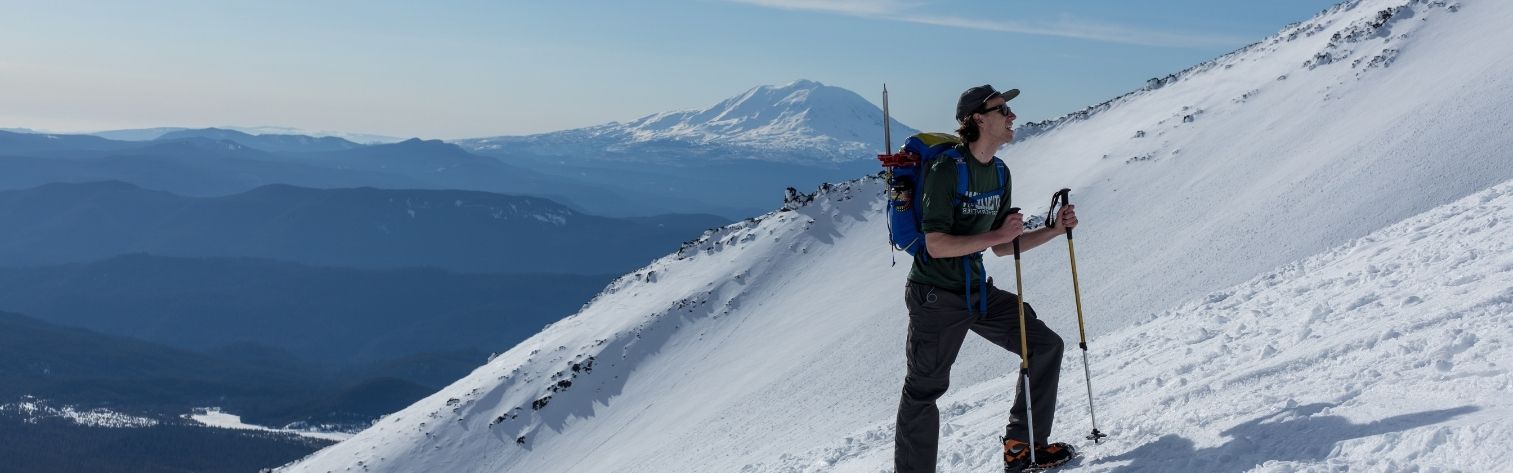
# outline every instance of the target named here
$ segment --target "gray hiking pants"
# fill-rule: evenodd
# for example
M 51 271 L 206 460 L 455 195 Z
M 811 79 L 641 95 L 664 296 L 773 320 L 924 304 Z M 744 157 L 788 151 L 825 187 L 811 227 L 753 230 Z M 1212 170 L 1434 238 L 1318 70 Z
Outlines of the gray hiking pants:
M 906 348 L 907 370 L 897 416 L 895 460 L 897 473 L 935 472 L 939 431 L 939 411 L 935 401 L 948 389 L 950 369 L 969 330 L 1016 355 L 1021 353 L 1017 298 L 1015 294 L 989 286 L 987 314 L 968 312 L 966 299 L 961 295 L 928 285 L 909 282 L 906 286 L 905 301 L 909 311 L 909 324 Z M 1034 312 L 1026 303 L 1025 313 L 1028 341 L 1031 348 L 1030 371 L 1037 445 L 1046 443 L 1052 425 L 1064 341 L 1036 317 Z M 1005 364 L 1006 373 L 1019 379 L 1006 432 L 1007 437 L 1026 441 L 1028 434 L 1018 357 Z M 974 291 L 973 298 L 981 297 Z

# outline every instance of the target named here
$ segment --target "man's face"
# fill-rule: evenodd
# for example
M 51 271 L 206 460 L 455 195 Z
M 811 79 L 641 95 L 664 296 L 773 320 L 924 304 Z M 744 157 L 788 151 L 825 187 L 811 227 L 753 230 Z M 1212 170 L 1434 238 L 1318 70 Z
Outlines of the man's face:
M 994 97 L 984 104 L 985 111 L 976 114 L 979 121 L 979 129 L 983 137 L 989 138 L 1006 143 L 1012 142 L 1014 134 L 1013 129 L 1014 121 L 1017 116 L 1006 106 L 1006 100 L 1001 97 Z

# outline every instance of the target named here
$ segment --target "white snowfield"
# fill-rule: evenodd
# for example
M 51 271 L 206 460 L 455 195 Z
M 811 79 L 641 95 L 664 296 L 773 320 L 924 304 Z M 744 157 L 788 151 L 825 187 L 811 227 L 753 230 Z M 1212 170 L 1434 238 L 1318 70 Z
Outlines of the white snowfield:
M 180 416 L 183 418 L 187 418 L 207 427 L 242 430 L 250 430 L 285 433 L 290 433 L 312 438 L 339 441 L 351 438 L 352 434 L 340 432 L 331 432 L 312 430 L 290 429 L 279 429 L 243 423 L 239 415 L 224 412 L 219 408 L 212 407 L 208 408 L 197 408 L 193 413 Z
M 1367 0 L 1347 3 L 1235 53 L 1205 64 L 1161 88 L 1129 94 L 1087 119 L 1072 119 L 1000 152 L 1015 173 L 1014 204 L 1043 215 L 1052 192 L 1068 186 L 1087 229 L 1078 233 L 1079 271 L 1085 272 L 1092 329 L 1099 334 L 1212 290 L 1236 283 L 1513 178 L 1513 38 L 1513 2 L 1490 0 L 1457 1 Z M 1063 294 L 1070 276 L 1062 254 L 1036 251 L 1025 256 L 1033 267 L 1053 272 L 1029 284 L 1029 294 Z M 1053 314 L 1073 311 L 1070 299 L 1039 300 Z M 1320 54 L 1333 59 L 1318 66 Z M 1396 12 L 1379 21 L 1382 11 Z
M 1016 176 L 1013 204 L 1040 213 L 1053 190 L 1071 186 L 1083 226 L 1076 236 L 1100 427 L 1115 438 L 1097 447 L 1081 440 L 1089 426 L 1065 244 L 1059 240 L 1025 254 L 1026 299 L 1068 343 L 1054 437 L 1082 445 L 1087 455 L 1074 469 L 1090 471 L 1505 471 L 1513 441 L 1508 374 L 1513 259 L 1509 259 L 1513 132 L 1513 2 L 1372 0 L 1346 3 L 1250 47 L 1045 129 L 1001 152 Z M 878 179 L 862 179 L 821 191 L 809 205 L 728 226 L 614 283 L 576 314 L 547 328 L 452 385 L 348 439 L 280 470 L 294 472 L 724 472 L 891 471 L 893 421 L 904 371 L 906 254 L 890 266 Z M 1019 359 L 976 337 L 968 337 L 943 400 L 941 471 L 993 471 Z M 1000 286 L 1013 289 L 1012 259 L 989 257 L 988 269 Z

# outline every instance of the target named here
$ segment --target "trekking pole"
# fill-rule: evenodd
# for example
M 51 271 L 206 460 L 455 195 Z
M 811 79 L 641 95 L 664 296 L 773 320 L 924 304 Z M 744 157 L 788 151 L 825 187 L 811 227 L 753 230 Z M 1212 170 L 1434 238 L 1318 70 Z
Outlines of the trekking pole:
M 1021 340 L 1021 366 L 1020 373 L 1022 380 L 1024 397 L 1026 404 L 1027 423 L 1029 436 L 1027 441 L 1030 454 L 1030 465 L 1038 464 L 1035 453 L 1035 441 L 1033 411 L 1030 383 L 1029 364 L 1030 349 L 1027 340 L 1027 332 L 1025 320 L 1025 308 L 1021 262 L 1020 239 L 1016 237 L 1013 242 L 1016 283 Z M 1020 208 L 1010 208 L 1008 214 L 1019 213 Z
M 1090 417 L 1092 424 L 1092 432 L 1084 438 L 1097 443 L 1107 435 L 1099 431 L 1096 421 L 1088 362 L 1088 349 L 1086 339 L 1078 276 L 1075 260 L 1075 250 L 1073 240 L 1073 232 L 1071 228 L 1066 228 L 1066 234 L 1073 282 L 1075 303 L 1077 313 L 1080 339 L 1079 344 L 1083 354 L 1084 371 L 1087 388 Z M 1058 208 L 1069 205 L 1069 189 L 1065 188 L 1053 194 L 1051 206 L 1046 219 L 1047 228 L 1054 228 L 1056 222 L 1055 218 Z

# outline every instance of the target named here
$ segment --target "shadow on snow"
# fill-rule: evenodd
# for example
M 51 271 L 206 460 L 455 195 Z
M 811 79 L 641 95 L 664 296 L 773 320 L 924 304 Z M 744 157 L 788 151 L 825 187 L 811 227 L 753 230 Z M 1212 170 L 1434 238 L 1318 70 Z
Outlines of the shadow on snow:
M 1338 442 L 1413 429 L 1447 421 L 1455 417 L 1477 411 L 1477 407 L 1469 406 L 1405 414 L 1363 424 L 1355 424 L 1340 415 L 1314 416 L 1335 404 L 1319 403 L 1294 407 L 1249 421 L 1222 432 L 1230 441 L 1214 447 L 1195 449 L 1193 441 L 1176 435 L 1168 435 L 1118 456 L 1101 459 L 1093 464 L 1127 461 L 1132 463 L 1115 470 L 1121 472 L 1203 471 L 1217 473 L 1244 472 L 1271 460 L 1306 462 L 1321 461 L 1329 455 Z

